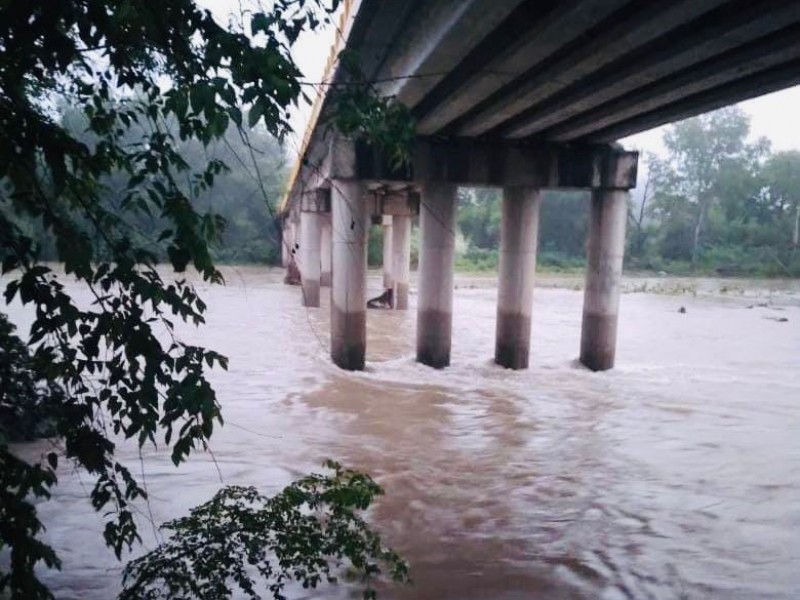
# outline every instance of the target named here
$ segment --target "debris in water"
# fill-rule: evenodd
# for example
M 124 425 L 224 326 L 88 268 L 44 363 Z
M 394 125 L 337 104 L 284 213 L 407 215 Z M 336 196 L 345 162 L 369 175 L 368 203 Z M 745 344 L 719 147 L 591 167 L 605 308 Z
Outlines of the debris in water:
M 748 309 L 752 309 L 757 307 L 760 308 L 768 308 L 770 304 L 766 303 L 756 303 L 758 304 L 748 305 L 747 307 Z

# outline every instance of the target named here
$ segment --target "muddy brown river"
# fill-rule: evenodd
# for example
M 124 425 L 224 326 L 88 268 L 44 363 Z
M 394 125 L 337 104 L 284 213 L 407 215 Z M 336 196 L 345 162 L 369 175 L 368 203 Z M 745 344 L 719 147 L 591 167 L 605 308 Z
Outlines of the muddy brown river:
M 328 457 L 372 474 L 387 490 L 369 519 L 411 563 L 413 587 L 383 589 L 381 597 L 391 599 L 793 599 L 800 598 L 800 282 L 629 280 L 622 299 L 617 370 L 597 375 L 576 367 L 582 299 L 578 280 L 545 278 L 535 292 L 531 370 L 510 372 L 492 365 L 496 292 L 490 280 L 459 278 L 455 298 L 452 367 L 438 372 L 414 363 L 415 312 L 368 311 L 368 371 L 348 374 L 333 367 L 327 357 L 328 309 L 302 309 L 298 289 L 279 284 L 280 274 L 250 268 L 227 270 L 228 286 L 202 289 L 209 306 L 208 325 L 197 332 L 187 329 L 181 334 L 230 356 L 230 371 L 213 374 L 227 424 L 212 439 L 213 456 L 200 454 L 176 470 L 166 452 L 145 448 L 141 463 L 135 447 L 120 450 L 137 472 L 144 472 L 152 503 L 140 520 L 147 548 L 154 544 L 149 512 L 160 523 L 209 498 L 223 483 L 255 485 L 267 492 L 276 491 L 293 478 L 315 469 Z M 112 599 L 119 587 L 120 566 L 102 544 L 102 518 L 90 509 L 87 477 L 62 464 L 54 499 L 39 505 L 50 541 L 63 557 L 64 571 L 45 575 L 59 599 Z M 320 589 L 309 598 L 348 598 L 353 591 L 342 587 Z M 17 306 L 11 315 L 23 325 L 27 317 Z M 19 451 L 35 453 L 38 447 L 30 444 Z

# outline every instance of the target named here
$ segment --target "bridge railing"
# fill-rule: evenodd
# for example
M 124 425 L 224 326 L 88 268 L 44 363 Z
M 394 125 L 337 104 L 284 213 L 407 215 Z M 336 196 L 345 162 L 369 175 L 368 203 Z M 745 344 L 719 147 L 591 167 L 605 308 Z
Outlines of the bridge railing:
M 300 175 L 304 158 L 311 142 L 312 137 L 319 121 L 323 106 L 332 82 L 336 74 L 339 55 L 345 48 L 355 16 L 362 0 L 344 0 L 336 29 L 334 33 L 335 37 L 328 55 L 324 72 L 318 86 L 317 92 L 294 163 L 287 182 L 286 190 L 280 204 L 279 210 L 282 215 L 288 210 L 292 191 Z

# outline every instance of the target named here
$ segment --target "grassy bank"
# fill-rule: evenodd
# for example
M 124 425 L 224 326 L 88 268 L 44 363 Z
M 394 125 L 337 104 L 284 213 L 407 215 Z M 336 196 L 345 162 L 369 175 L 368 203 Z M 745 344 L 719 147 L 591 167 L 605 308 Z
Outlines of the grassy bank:
M 800 278 L 800 251 L 796 254 L 788 264 L 767 251 L 761 252 L 739 252 L 711 249 L 694 268 L 689 261 L 672 261 L 660 259 L 649 259 L 645 260 L 634 258 L 626 259 L 625 271 L 643 276 L 664 276 L 688 278 L 744 278 L 765 279 Z M 495 250 L 470 249 L 456 257 L 455 270 L 460 273 L 496 273 L 499 266 L 499 252 Z M 537 271 L 541 273 L 560 274 L 583 274 L 586 259 L 555 252 L 540 251 L 537 260 Z

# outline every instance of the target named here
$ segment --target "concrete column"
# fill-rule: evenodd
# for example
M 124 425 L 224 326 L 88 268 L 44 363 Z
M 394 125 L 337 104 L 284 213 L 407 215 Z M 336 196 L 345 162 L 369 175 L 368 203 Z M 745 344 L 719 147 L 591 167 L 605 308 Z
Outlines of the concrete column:
M 367 204 L 362 184 L 351 180 L 333 180 L 331 200 L 332 208 L 333 276 L 331 311 L 331 355 L 335 365 L 348 370 L 363 370 L 365 363 L 366 341 L 366 292 L 368 221 Z
M 320 258 L 322 230 L 324 215 L 316 212 L 301 212 L 300 266 L 303 305 L 307 307 L 320 307 L 320 274 L 321 262 Z
M 393 217 L 390 215 L 382 215 L 383 251 L 382 265 L 383 275 L 383 288 L 388 289 L 393 288 L 394 284 L 392 269 L 392 233 Z
M 301 280 L 300 273 L 298 264 L 299 260 L 299 238 L 298 231 L 299 227 L 291 216 L 286 222 L 286 226 L 284 230 L 285 239 L 284 243 L 284 247 L 287 251 L 287 258 L 286 271 L 284 279 L 284 283 L 290 285 L 301 285 Z
M 627 212 L 628 190 L 594 190 L 592 194 L 587 251 L 587 267 L 582 326 L 580 361 L 591 370 L 598 371 L 610 369 L 614 366 L 619 300 L 624 251 Z
M 292 262 L 296 262 L 295 250 L 296 238 L 296 228 L 290 215 L 284 222 L 282 232 L 282 254 L 283 266 L 288 268 Z
M 281 251 L 282 267 L 287 268 L 291 259 L 291 250 L 290 227 L 289 220 L 287 219 L 283 221 L 281 232 Z
M 417 361 L 438 369 L 450 365 L 453 288 L 453 270 L 455 239 L 456 185 L 430 182 L 423 186 L 420 211 L 421 240 L 420 245 L 419 292 L 417 326 Z
M 398 310 L 408 310 L 408 305 L 410 270 L 411 230 L 411 216 L 395 216 L 393 217 L 392 232 L 392 270 L 394 281 L 394 308 Z
M 324 215 L 321 236 L 321 251 L 320 255 L 321 261 L 320 285 L 324 287 L 330 287 L 332 280 L 332 225 L 330 213 Z
M 503 194 L 496 336 L 495 363 L 510 369 L 526 369 L 529 365 L 529 358 L 532 304 L 535 274 L 539 215 L 541 197 L 538 189 L 515 187 L 506 187 Z

